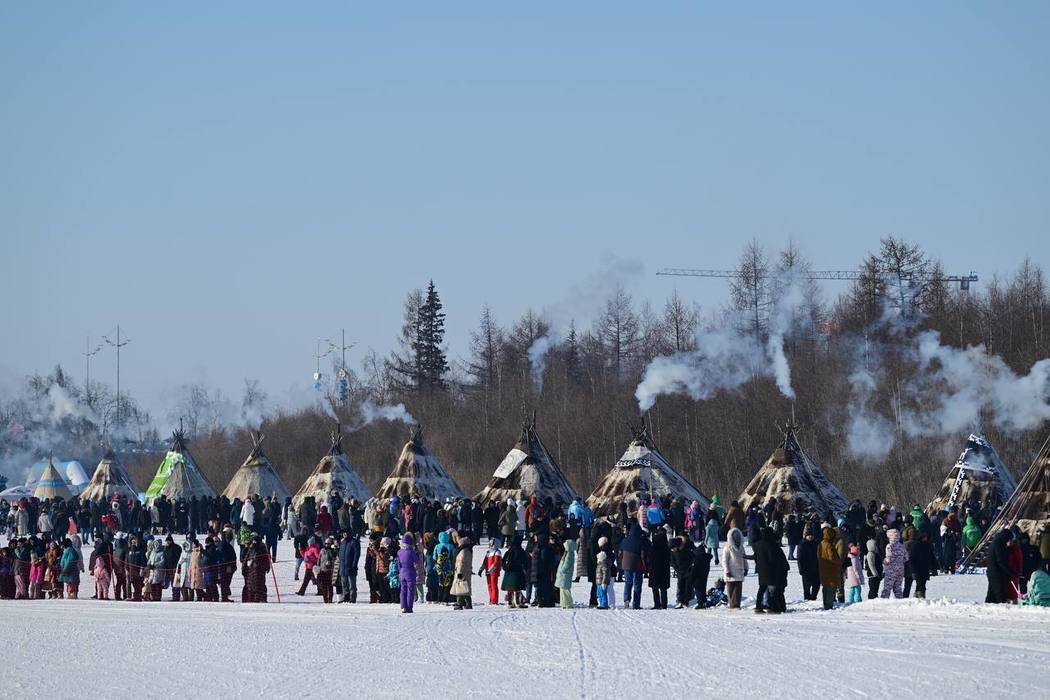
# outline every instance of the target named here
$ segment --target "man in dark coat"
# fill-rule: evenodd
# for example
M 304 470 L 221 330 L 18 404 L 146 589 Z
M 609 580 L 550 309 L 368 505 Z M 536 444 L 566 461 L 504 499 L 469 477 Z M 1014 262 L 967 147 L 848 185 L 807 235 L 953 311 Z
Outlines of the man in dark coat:
M 555 598 L 553 580 L 557 564 L 556 558 L 553 551 L 544 535 L 539 534 L 535 536 L 535 546 L 533 550 L 530 573 L 530 582 L 535 590 L 536 600 L 535 607 L 555 607 Z
M 702 541 L 692 551 L 693 560 L 690 570 L 690 588 L 696 596 L 697 602 L 696 609 L 706 608 L 707 600 L 707 584 L 712 556 Z
M 799 546 L 797 555 L 798 563 L 798 569 L 803 581 L 804 600 L 816 600 L 820 587 L 818 556 L 819 543 L 812 531 L 808 530 Z
M 1009 546 L 1014 534 L 1007 528 L 996 535 L 988 550 L 986 575 L 988 582 L 986 597 L 986 603 L 1006 603 L 1010 601 L 1005 588 L 1011 584 L 1010 580 L 1013 574 L 1009 562 Z
M 341 580 L 342 596 L 340 603 L 356 603 L 357 593 L 356 580 L 360 555 L 360 541 L 358 535 L 344 530 L 338 553 L 338 574 Z
M 252 540 L 242 564 L 242 573 L 244 581 L 244 586 L 242 590 L 242 603 L 267 603 L 267 594 L 266 577 L 270 570 L 270 561 L 266 547 L 257 533 L 252 535 Z
M 233 575 L 237 567 L 237 554 L 232 544 L 233 530 L 226 528 L 218 539 L 218 557 L 222 566 L 219 577 L 220 594 L 222 602 L 233 602 L 231 597 L 231 584 Z
M 765 527 L 761 529 L 759 540 L 752 545 L 759 584 L 759 591 L 756 597 L 755 612 L 760 613 L 768 612 L 772 614 L 778 614 L 786 611 L 784 592 L 786 588 L 789 565 L 785 555 L 776 540 L 775 534 L 771 528 Z

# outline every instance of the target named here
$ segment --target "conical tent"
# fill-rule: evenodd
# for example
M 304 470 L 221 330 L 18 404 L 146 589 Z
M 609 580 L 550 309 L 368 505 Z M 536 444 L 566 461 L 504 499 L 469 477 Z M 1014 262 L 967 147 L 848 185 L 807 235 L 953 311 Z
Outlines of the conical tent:
M 463 499 L 464 493 L 444 468 L 439 461 L 423 444 L 423 431 L 420 425 L 415 430 L 410 440 L 404 447 L 393 470 L 377 491 L 376 496 L 381 499 L 390 499 L 396 495 L 403 498 L 415 495 L 433 500 L 443 500 L 450 497 Z
M 348 457 L 341 448 L 341 433 L 338 429 L 332 436 L 332 444 L 328 454 L 321 459 L 309 477 L 292 499 L 296 509 L 301 506 L 306 497 L 312 496 L 317 504 L 322 504 L 329 500 L 333 493 L 339 493 L 343 498 L 348 500 L 352 498 L 363 503 L 372 497 L 372 492 L 353 468 Z
M 186 446 L 185 433 L 180 429 L 173 432 L 172 445 L 158 469 L 145 494 L 147 504 L 162 494 L 169 500 L 197 496 L 214 497 L 216 492 L 200 470 Z
M 668 496 L 683 498 L 688 505 L 694 499 L 705 511 L 711 502 L 698 489 L 682 476 L 658 450 L 649 435 L 647 428 L 643 427 L 628 447 L 622 457 L 588 497 L 586 501 L 596 517 L 615 515 L 623 501 L 634 502 L 636 508 L 641 499 Z
M 123 499 L 137 499 L 139 493 L 130 476 L 110 448 L 98 464 L 90 480 L 83 490 L 80 495 L 81 499 L 90 500 L 94 502 L 107 502 L 115 497 Z
M 49 457 L 49 461 L 33 493 L 35 497 L 42 500 L 59 498 L 68 499 L 72 498 L 72 494 L 65 480 L 53 464 L 53 460 Z
M 266 498 L 273 496 L 282 504 L 291 494 L 281 480 L 272 464 L 260 447 L 264 437 L 261 433 L 252 432 L 253 449 L 245 461 L 233 476 L 222 495 L 232 500 L 238 498 L 243 501 L 256 495 Z
M 1038 455 L 1019 482 L 1016 489 L 964 563 L 964 567 L 983 560 L 986 548 L 999 533 L 1005 528 L 1016 526 L 1036 541 L 1041 531 L 1050 526 L 1050 438 L 1047 438 Z
M 992 446 L 984 437 L 971 434 L 968 439 L 964 450 L 944 481 L 940 493 L 926 506 L 926 513 L 930 515 L 948 510 L 951 506 L 964 503 L 972 499 L 981 504 L 987 501 L 996 512 L 1006 502 L 1016 489 L 1016 483 L 1009 469 L 1002 461 Z
M 840 489 L 831 482 L 800 446 L 795 435 L 795 427 L 790 424 L 785 427 L 783 442 L 773 452 L 738 498 L 739 505 L 746 511 L 751 505 L 764 506 L 771 497 L 780 502 L 785 512 L 804 512 L 811 507 L 822 515 L 828 512 L 842 515 L 848 508 L 848 501 Z
M 519 502 L 536 495 L 542 502 L 549 498 L 556 504 L 568 505 L 578 496 L 554 459 L 546 449 L 537 433 L 534 418 L 524 424 L 517 442 L 497 468 L 490 482 L 474 499 L 483 507 L 512 498 Z

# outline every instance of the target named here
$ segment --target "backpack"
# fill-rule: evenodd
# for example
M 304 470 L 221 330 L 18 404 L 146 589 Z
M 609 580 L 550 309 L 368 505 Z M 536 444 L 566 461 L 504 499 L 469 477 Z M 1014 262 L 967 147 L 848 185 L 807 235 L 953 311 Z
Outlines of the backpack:
M 400 589 L 399 566 L 397 559 L 392 559 L 390 563 L 389 569 L 387 574 L 387 578 L 391 589 Z

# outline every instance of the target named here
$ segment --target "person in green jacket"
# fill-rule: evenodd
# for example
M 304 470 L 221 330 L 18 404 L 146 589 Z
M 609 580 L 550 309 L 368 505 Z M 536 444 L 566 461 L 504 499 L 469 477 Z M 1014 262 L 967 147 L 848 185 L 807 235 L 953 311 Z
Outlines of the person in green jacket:
M 909 514 L 911 520 L 914 527 L 920 528 L 921 523 L 924 512 L 918 504 L 915 504 Z
M 59 581 L 66 585 L 67 597 L 71 599 L 77 599 L 80 579 L 80 557 L 77 551 L 73 547 L 70 539 L 66 538 L 62 542 L 64 549 L 60 561 L 60 570 Z
M 1050 575 L 1041 569 L 1037 569 L 1032 575 L 1029 581 L 1028 588 L 1028 593 L 1023 602 L 1024 605 L 1029 605 L 1045 607 L 1050 607 Z
M 964 555 L 968 555 L 977 545 L 980 541 L 983 533 L 972 516 L 967 516 L 966 524 L 963 530 L 963 535 Z
M 560 590 L 560 606 L 563 608 L 573 608 L 573 603 L 571 587 L 575 563 L 575 558 L 576 540 L 572 539 L 567 539 L 564 543 L 564 553 L 560 561 L 556 571 L 555 586 Z

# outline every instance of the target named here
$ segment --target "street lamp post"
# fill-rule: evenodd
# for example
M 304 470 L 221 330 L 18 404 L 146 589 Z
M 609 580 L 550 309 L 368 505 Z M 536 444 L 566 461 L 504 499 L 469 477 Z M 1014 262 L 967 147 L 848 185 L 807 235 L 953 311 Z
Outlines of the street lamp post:
M 119 427 L 121 415 L 120 392 L 120 349 L 132 341 L 125 338 L 122 342 L 120 325 L 117 324 L 116 341 L 110 340 L 107 336 L 103 336 L 103 340 L 108 344 L 116 348 L 116 418 L 115 422 Z

